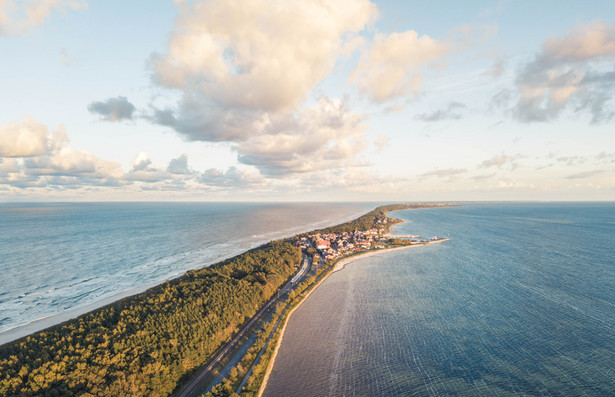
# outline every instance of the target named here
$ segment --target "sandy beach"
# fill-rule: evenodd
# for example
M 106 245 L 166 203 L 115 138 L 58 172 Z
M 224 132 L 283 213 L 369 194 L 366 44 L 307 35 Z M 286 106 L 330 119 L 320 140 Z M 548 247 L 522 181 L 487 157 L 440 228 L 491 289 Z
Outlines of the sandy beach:
M 281 333 L 276 345 L 275 349 L 266 371 L 263 382 L 259 391 L 258 397 L 262 396 L 266 388 L 267 382 L 275 364 L 275 362 L 278 352 L 283 340 L 286 327 L 294 311 L 297 310 L 318 287 L 323 282 L 332 274 L 345 268 L 345 266 L 355 261 L 400 250 L 402 250 L 448 241 L 450 239 L 443 239 L 437 241 L 391 248 L 370 251 L 360 254 L 341 259 L 335 266 L 331 272 L 321 279 L 315 287 L 311 289 L 298 305 L 293 308 L 286 319 L 281 329 Z
M 370 251 L 357 255 L 345 258 L 339 261 L 334 268 L 331 273 L 338 271 L 344 268 L 348 264 L 360 259 L 362 259 L 395 251 L 400 250 L 417 247 L 428 245 L 445 241 L 448 241 L 448 239 L 445 239 L 432 242 L 416 244 L 398 247 L 375 250 Z

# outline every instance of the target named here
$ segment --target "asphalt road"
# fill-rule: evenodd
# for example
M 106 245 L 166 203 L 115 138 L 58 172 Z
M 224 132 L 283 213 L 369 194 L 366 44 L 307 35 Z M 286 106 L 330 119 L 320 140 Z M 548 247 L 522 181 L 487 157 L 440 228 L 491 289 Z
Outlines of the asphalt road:
M 238 345 L 242 338 L 252 331 L 253 326 L 261 320 L 269 308 L 278 301 L 279 297 L 290 291 L 295 286 L 296 282 L 305 275 L 309 266 L 309 261 L 306 255 L 303 255 L 302 266 L 294 277 L 285 285 L 280 289 L 279 293 L 275 296 L 262 307 L 227 344 L 223 346 L 207 365 L 200 370 L 181 390 L 174 395 L 178 397 L 187 397 L 200 394 L 204 388 L 201 384 L 203 380 L 212 375 L 212 371 L 222 362 L 226 361 L 234 350 Z

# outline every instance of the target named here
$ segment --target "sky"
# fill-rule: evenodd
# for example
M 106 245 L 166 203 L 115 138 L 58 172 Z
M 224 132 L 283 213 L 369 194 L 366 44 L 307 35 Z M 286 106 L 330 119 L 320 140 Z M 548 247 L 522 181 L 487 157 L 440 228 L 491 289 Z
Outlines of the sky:
M 0 0 L 0 201 L 383 201 L 518 200 L 615 201 L 615 3 L 611 0 L 508 1 L 228 0 L 161 1 L 141 0 Z

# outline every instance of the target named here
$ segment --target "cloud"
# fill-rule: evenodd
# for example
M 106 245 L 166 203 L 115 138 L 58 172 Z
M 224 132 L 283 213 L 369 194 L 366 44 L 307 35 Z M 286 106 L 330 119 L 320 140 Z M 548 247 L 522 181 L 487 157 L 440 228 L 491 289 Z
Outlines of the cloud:
M 125 179 L 131 181 L 138 181 L 150 183 L 159 182 L 173 179 L 173 175 L 169 172 L 154 167 L 148 153 L 140 151 L 130 163 L 131 167 L 130 171 L 125 175 Z
M 604 68 L 611 68 L 615 57 L 615 27 L 599 22 L 595 22 L 573 29 L 567 36 L 559 38 L 549 38 L 543 44 L 542 51 L 536 55 L 532 61 L 524 65 L 517 77 L 516 82 L 518 93 L 518 100 L 513 110 L 515 117 L 523 122 L 536 122 L 547 121 L 557 118 L 565 108 L 572 107 L 577 112 L 590 112 L 592 123 L 606 122 L 612 119 L 615 113 L 609 105 L 615 91 L 615 71 L 609 71 Z
M 487 25 L 483 24 L 464 24 L 451 29 L 448 34 L 447 40 L 452 52 L 457 54 L 464 53 L 474 48 L 479 45 L 487 42 L 493 39 L 497 34 L 499 27 L 497 23 Z
M 348 110 L 346 101 L 321 96 L 315 106 L 301 110 L 295 114 L 263 120 L 260 126 L 255 128 L 255 135 L 237 143 L 234 147 L 238 154 L 239 162 L 256 167 L 267 176 L 280 176 L 348 166 L 353 165 L 356 157 L 366 146 L 362 134 L 365 127 L 361 116 Z
M 448 168 L 450 169 L 436 170 L 431 171 L 418 175 L 419 178 L 421 178 L 433 176 L 440 178 L 444 178 L 451 177 L 458 175 L 463 174 L 467 172 L 467 169 L 463 168 Z
M 171 160 L 167 168 L 167 171 L 173 174 L 179 174 L 188 175 L 194 173 L 188 166 L 188 158 L 187 154 L 183 154 L 179 157 Z
M 602 152 L 595 156 L 595 158 L 597 161 L 606 162 L 615 163 L 615 152 L 610 153 L 604 152 Z
M 197 172 L 192 170 L 188 166 L 188 158 L 187 154 L 183 154 L 176 158 L 171 160 L 165 169 L 154 166 L 149 154 L 145 152 L 139 152 L 130 163 L 131 166 L 129 171 L 124 177 L 125 181 L 136 182 L 143 182 L 149 185 L 148 189 L 169 190 L 184 188 L 186 184 L 192 182 L 192 186 L 196 184 L 199 176 Z M 159 184 L 155 187 L 152 187 L 153 184 Z
M 457 102 L 450 102 L 446 108 L 433 111 L 433 112 L 415 115 L 414 119 L 429 122 L 433 122 L 447 120 L 458 120 L 463 116 L 459 113 L 457 111 L 466 107 L 464 104 Z
M 494 63 L 491 68 L 488 74 L 495 79 L 499 78 L 503 75 L 505 67 L 505 60 L 502 58 L 498 58 Z
M 165 54 L 153 54 L 151 61 L 154 83 L 175 91 L 182 97 L 175 106 L 160 108 L 153 106 L 149 119 L 155 123 L 171 127 L 187 140 L 231 143 L 240 163 L 257 167 L 263 174 L 281 176 L 348 164 L 362 147 L 362 118 L 350 111 L 346 100 L 320 96 L 315 98 L 315 104 L 307 104 L 316 85 L 331 73 L 337 59 L 361 43 L 356 36 L 377 14 L 376 6 L 366 0 L 347 0 L 326 4 L 320 1 L 252 0 L 239 2 L 213 1 L 179 2 L 179 14 Z
M 76 176 L 100 179 L 113 178 L 121 178 L 123 173 L 119 164 L 100 159 L 89 152 L 84 150 L 76 150 L 69 146 L 65 146 L 48 155 L 24 159 L 25 172 L 29 175 L 60 176 Z
M 536 169 L 544 169 L 559 165 L 564 165 L 570 167 L 577 167 L 581 165 L 590 163 L 595 165 L 600 164 L 606 164 L 615 163 L 615 153 L 601 152 L 596 155 L 591 156 L 589 155 L 570 155 L 564 156 L 551 152 L 545 157 L 554 162 L 538 168 Z
M 531 183 L 527 183 L 522 181 L 518 181 L 514 179 L 501 178 L 495 185 L 488 186 L 486 190 L 513 190 L 532 191 L 536 189 L 536 185 Z
M 497 174 L 495 173 L 492 173 L 488 174 L 483 174 L 472 176 L 471 179 L 475 181 L 479 181 L 488 179 L 493 177 Z
M 0 126 L 0 157 L 30 157 L 43 155 L 49 153 L 59 146 L 63 145 L 68 139 L 63 127 L 60 126 L 57 131 L 51 131 L 44 125 L 37 122 L 30 116 L 24 116 L 24 121 L 21 123 L 16 123 Z
M 510 0 L 500 0 L 495 4 L 490 6 L 480 12 L 478 16 L 487 18 L 492 17 L 499 16 L 503 14 L 504 14 L 506 7 Z
M 506 89 L 502 89 L 493 96 L 491 100 L 490 106 L 490 110 L 498 109 L 507 110 L 510 104 L 514 97 L 513 91 Z
M 609 57 L 615 54 L 615 28 L 606 24 L 598 22 L 594 22 L 587 25 L 576 28 L 566 37 L 562 38 L 550 38 L 545 41 L 543 45 L 543 53 L 551 60 L 571 62 L 585 61 L 605 56 Z
M 225 171 L 218 169 L 208 169 L 200 175 L 199 181 L 207 186 L 214 187 L 239 188 L 243 188 L 262 187 L 268 185 L 268 180 L 255 170 L 235 167 L 233 166 Z
M 102 120 L 114 122 L 124 120 L 131 120 L 136 107 L 123 96 L 119 96 L 114 98 L 110 98 L 105 101 L 96 101 L 89 104 L 88 109 L 91 113 L 95 113 L 101 116 Z
M 137 154 L 137 155 L 131 162 L 131 171 L 149 171 L 154 169 L 151 166 L 152 162 L 148 154 L 144 152 L 141 152 Z
M 365 129 L 362 116 L 349 110 L 347 101 L 324 96 L 320 96 L 316 104 L 310 107 L 304 107 L 292 113 L 262 113 L 257 116 L 254 112 L 241 113 L 237 110 L 227 110 L 216 120 L 211 120 L 211 116 L 199 111 L 198 106 L 188 106 L 184 103 L 180 108 L 183 114 L 176 117 L 172 111 L 159 111 L 153 116 L 171 126 L 189 140 L 233 142 L 232 149 L 237 152 L 239 162 L 255 166 L 268 175 L 285 175 L 310 171 L 326 168 L 334 168 L 351 164 L 353 160 L 365 146 L 362 134 Z
M 508 165 L 511 171 L 515 170 L 518 166 L 516 160 L 522 156 L 518 154 L 514 156 L 510 156 L 503 153 L 499 155 L 494 155 L 494 156 L 482 162 L 477 168 L 487 168 L 496 167 L 501 169 L 506 165 Z
M 606 172 L 603 170 L 592 170 L 594 171 L 589 171 L 577 173 L 566 177 L 568 179 L 578 179 L 587 178 Z
M 297 190 L 303 190 L 313 193 L 318 191 L 327 193 L 344 190 L 353 192 L 374 193 L 380 193 L 398 190 L 402 184 L 408 182 L 407 178 L 384 176 L 372 171 L 357 167 L 350 167 L 342 169 L 320 171 L 305 175 L 298 179 L 294 188 Z
M 70 9 L 78 10 L 87 8 L 87 4 L 85 1 L 71 0 L 0 0 L 0 36 L 20 35 L 43 23 L 49 17 L 50 13 L 54 10 L 64 11 Z
M 297 1 L 277 0 L 273 1 L 251 0 L 232 2 L 221 1 L 197 1 L 192 4 L 180 4 L 178 18 L 165 55 L 155 54 L 152 59 L 155 81 L 164 87 L 184 90 L 207 100 L 210 108 L 231 108 L 270 111 L 277 111 L 291 108 L 301 103 L 320 81 L 330 73 L 345 41 L 346 36 L 359 31 L 377 14 L 376 7 L 367 0 L 343 0 L 327 5 L 319 1 Z
M 65 185 L 72 183 L 77 187 L 91 185 L 117 184 L 123 174 L 120 164 L 103 160 L 84 150 L 77 150 L 68 145 L 69 141 L 67 134 L 62 127 L 55 131 L 51 131 L 45 126 L 29 116 L 25 116 L 23 123 L 16 123 L 0 126 L 0 156 L 4 157 L 0 165 L 0 184 L 15 188 L 46 187 L 61 183 Z
M 373 102 L 380 103 L 409 95 L 416 95 L 420 92 L 422 81 L 422 73 L 424 68 L 443 68 L 443 58 L 452 50 L 449 43 L 437 40 L 425 35 L 419 37 L 417 32 L 411 30 L 400 33 L 393 33 L 387 36 L 377 33 L 370 49 L 364 51 L 355 70 L 350 74 L 349 81 L 355 84 L 363 94 L 367 95 Z
M 556 161 L 566 163 L 567 166 L 571 166 L 584 163 L 587 159 L 583 156 L 562 156 L 556 158 Z
M 389 144 L 387 136 L 383 134 L 379 134 L 374 142 L 374 145 L 378 154 L 380 152 Z
M 180 191 L 184 192 L 225 191 L 247 188 L 253 190 L 268 190 L 273 182 L 253 167 L 246 166 L 232 167 L 225 171 L 213 169 L 201 173 L 193 170 L 188 166 L 188 156 L 183 154 L 171 160 L 166 168 L 156 166 L 147 152 L 139 152 L 131 162 L 129 172 L 124 172 L 120 164 L 102 159 L 85 150 L 79 150 L 70 146 L 68 137 L 62 128 L 52 133 L 48 128 L 27 115 L 24 122 L 0 126 L 0 189 L 6 194 L 19 192 L 24 189 L 39 193 L 54 191 L 96 191 L 104 191 L 108 188 L 122 187 L 124 192 L 155 191 Z M 290 186 L 296 181 L 292 180 L 281 185 Z
M 0 156 L 0 176 L 6 176 L 10 173 L 15 173 L 20 172 L 20 166 L 17 161 L 16 159 L 10 158 L 1 158 Z

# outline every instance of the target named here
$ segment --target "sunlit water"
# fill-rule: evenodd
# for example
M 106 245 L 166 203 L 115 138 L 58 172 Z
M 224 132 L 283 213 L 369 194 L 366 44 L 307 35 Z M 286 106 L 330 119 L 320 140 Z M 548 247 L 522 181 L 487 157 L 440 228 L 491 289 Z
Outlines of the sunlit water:
M 397 233 L 447 236 L 451 241 L 426 247 L 418 247 L 357 261 L 329 277 L 291 317 L 265 396 L 445 396 L 450 395 L 489 396 L 524 395 L 577 396 L 615 396 L 615 204 L 468 204 L 462 207 L 398 212 L 393 214 L 409 222 L 396 226 Z
M 38 203 L 34 204 L 0 204 L 0 332 L 49 316 L 87 305 L 121 292 L 170 279 L 185 272 L 239 253 L 268 241 L 344 221 L 356 217 L 375 206 L 367 204 L 244 204 L 176 203 Z

